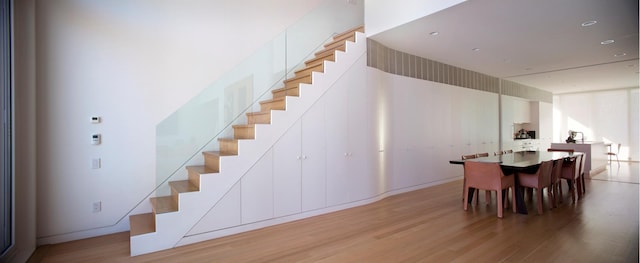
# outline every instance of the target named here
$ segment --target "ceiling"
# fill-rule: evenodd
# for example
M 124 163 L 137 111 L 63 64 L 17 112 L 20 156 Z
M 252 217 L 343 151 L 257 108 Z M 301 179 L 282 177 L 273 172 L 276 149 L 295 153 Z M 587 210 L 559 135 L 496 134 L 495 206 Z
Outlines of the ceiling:
M 638 87 L 639 70 L 638 55 L 638 0 L 468 0 L 457 5 L 370 37 L 391 48 L 422 57 L 549 91 L 554 94 Z M 597 21 L 592 26 L 581 26 L 587 21 Z M 614 40 L 611 44 L 600 44 L 608 40 Z

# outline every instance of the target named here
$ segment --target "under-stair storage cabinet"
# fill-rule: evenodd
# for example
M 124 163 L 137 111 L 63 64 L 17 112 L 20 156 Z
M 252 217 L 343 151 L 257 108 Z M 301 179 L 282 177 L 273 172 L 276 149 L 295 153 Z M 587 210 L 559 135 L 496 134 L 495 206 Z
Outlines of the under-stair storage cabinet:
M 355 67 L 342 77 L 324 96 L 326 111 L 325 117 L 327 164 L 327 205 L 331 206 L 361 200 L 375 196 L 377 190 L 375 174 L 373 170 L 376 153 L 374 149 L 376 144 L 373 134 L 372 120 L 375 116 L 376 110 L 372 107 L 371 96 L 364 81 L 366 77 L 366 71 L 364 67 Z
M 269 219 L 273 217 L 273 209 L 274 205 L 273 196 L 273 187 L 264 187 L 272 185 L 273 179 L 273 175 L 272 171 L 273 163 L 273 156 L 272 151 L 268 151 L 241 179 L 241 203 L 242 223 L 245 224 Z
M 287 132 L 274 146 L 274 216 L 279 217 L 326 207 L 326 161 L 324 125 L 324 104 L 320 100 L 294 124 Z

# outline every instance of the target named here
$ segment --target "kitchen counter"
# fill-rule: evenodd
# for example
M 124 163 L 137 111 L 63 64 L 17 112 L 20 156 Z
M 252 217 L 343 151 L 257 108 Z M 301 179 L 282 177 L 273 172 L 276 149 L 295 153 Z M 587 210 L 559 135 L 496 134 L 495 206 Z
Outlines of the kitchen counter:
M 552 143 L 550 148 L 559 149 L 572 149 L 577 152 L 582 152 L 586 154 L 584 168 L 586 177 L 591 178 L 591 174 L 596 174 L 606 169 L 607 161 L 607 148 L 603 142 L 589 141 L 582 142 L 578 141 L 575 143 Z

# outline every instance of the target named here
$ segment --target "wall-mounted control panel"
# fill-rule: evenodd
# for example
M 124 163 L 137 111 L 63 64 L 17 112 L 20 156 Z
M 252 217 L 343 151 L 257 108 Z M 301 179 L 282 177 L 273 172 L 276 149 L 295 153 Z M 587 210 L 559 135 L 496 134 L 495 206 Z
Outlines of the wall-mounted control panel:
M 92 116 L 91 119 L 91 123 L 94 124 L 99 124 L 101 121 L 101 117 L 97 116 Z
M 101 142 L 101 135 L 99 134 L 92 134 L 91 139 L 91 144 L 94 145 L 99 145 Z

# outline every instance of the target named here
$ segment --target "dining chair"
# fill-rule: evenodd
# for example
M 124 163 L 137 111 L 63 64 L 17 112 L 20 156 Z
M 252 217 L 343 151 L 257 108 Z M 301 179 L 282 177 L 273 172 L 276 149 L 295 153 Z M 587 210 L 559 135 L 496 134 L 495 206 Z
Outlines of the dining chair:
M 609 158 L 609 163 L 611 163 L 611 157 L 614 156 L 615 156 L 619 167 L 620 165 L 618 156 L 620 151 L 621 145 L 622 144 L 618 143 L 616 152 L 611 151 L 607 152 L 607 154 Z
M 553 206 L 553 200 L 552 187 L 553 185 L 552 178 L 553 160 L 547 161 L 541 163 L 537 171 L 533 174 L 521 172 L 515 173 L 518 178 L 519 186 L 535 189 L 536 190 L 537 204 L 538 214 L 543 214 L 543 193 L 544 188 L 547 188 L 548 199 L 550 208 L 554 207 Z
M 488 206 L 491 202 L 491 200 L 492 196 L 491 191 L 485 191 L 485 201 Z M 477 153 L 476 156 L 477 158 L 484 157 L 488 157 L 489 155 L 490 154 L 486 152 L 484 153 Z
M 476 154 L 472 154 L 470 155 L 462 155 L 461 159 L 463 160 L 474 159 L 478 156 Z M 476 200 L 476 204 L 478 204 L 478 191 L 474 191 L 474 196 L 473 200 Z M 464 177 L 463 180 L 463 195 L 466 194 L 464 192 L 464 191 L 466 184 L 466 177 Z M 463 202 L 464 201 L 466 201 L 465 197 L 463 196 Z
M 503 218 L 503 206 L 505 206 L 504 202 L 508 202 L 508 198 L 503 198 L 503 190 L 511 188 L 512 198 L 512 207 L 514 214 L 516 211 L 515 184 L 514 175 L 505 175 L 501 169 L 499 163 L 479 162 L 464 162 L 464 174 L 466 179 L 466 183 L 464 189 L 464 195 L 465 199 L 463 203 L 463 208 L 466 212 L 468 209 L 468 203 L 467 201 L 469 188 L 473 188 L 478 189 L 497 192 L 497 214 L 498 218 Z
M 562 198 L 562 192 L 559 190 L 562 188 L 560 188 L 562 168 L 564 164 L 564 159 L 558 159 L 560 160 L 556 160 L 554 164 L 552 169 L 551 180 L 552 187 L 551 189 L 553 200 L 553 208 L 557 207 L 558 200 Z
M 574 203 L 582 197 L 582 191 L 576 189 L 582 189 L 582 181 L 580 180 L 580 176 L 582 168 L 582 163 L 583 155 L 578 155 L 572 158 L 571 158 L 569 162 L 565 162 L 561 175 L 561 179 L 565 179 L 568 184 L 573 204 Z M 562 189 L 561 183 L 559 190 L 561 193 Z M 562 202 L 562 199 L 559 200 Z

